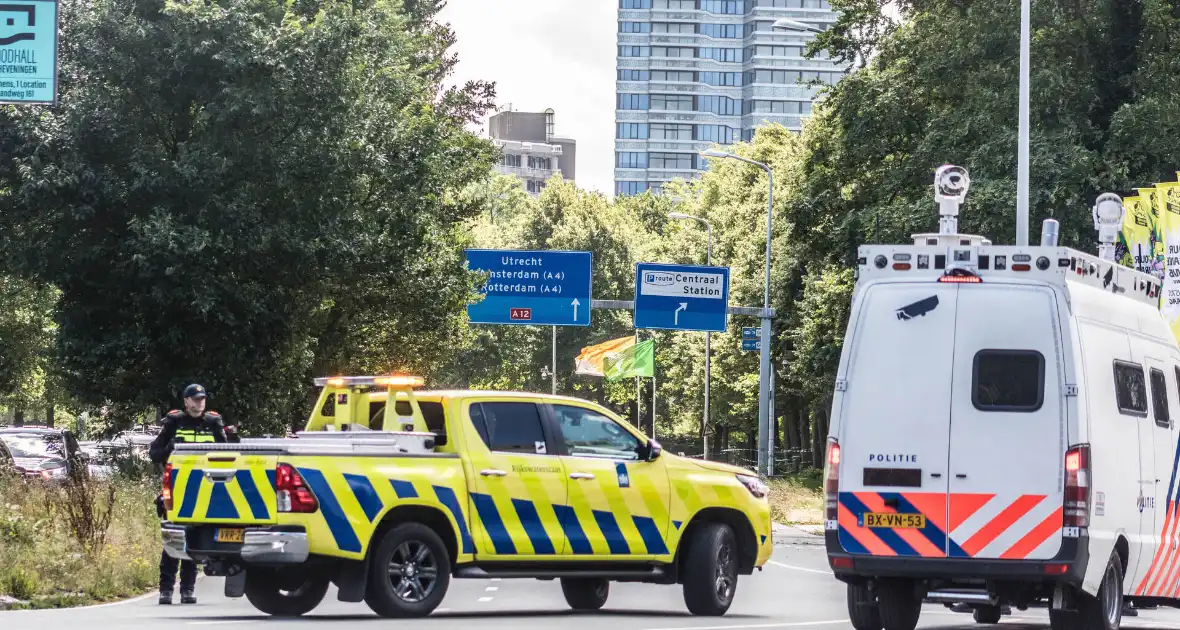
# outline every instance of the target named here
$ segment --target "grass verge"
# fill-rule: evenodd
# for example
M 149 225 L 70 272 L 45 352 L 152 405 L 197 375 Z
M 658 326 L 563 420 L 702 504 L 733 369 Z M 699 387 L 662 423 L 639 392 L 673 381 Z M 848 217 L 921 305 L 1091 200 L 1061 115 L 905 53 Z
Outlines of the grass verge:
M 815 470 L 770 480 L 770 493 L 769 497 L 773 520 L 778 523 L 793 525 L 819 525 L 823 523 L 822 516 L 823 501 L 822 484 L 822 471 Z
M 112 481 L 87 481 L 70 493 L 61 485 L 38 480 L 28 481 L 0 475 L 0 593 L 28 603 L 17 608 L 55 608 L 106 602 L 142 594 L 156 586 L 160 551 L 159 526 L 153 502 L 156 492 L 155 484 L 146 480 L 136 481 L 120 477 Z

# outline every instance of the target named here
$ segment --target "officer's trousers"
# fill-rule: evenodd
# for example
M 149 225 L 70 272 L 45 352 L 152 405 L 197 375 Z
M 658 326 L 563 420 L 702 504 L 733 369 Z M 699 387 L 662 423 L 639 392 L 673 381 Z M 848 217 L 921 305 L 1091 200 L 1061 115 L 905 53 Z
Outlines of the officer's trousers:
M 197 567 L 191 560 L 179 560 L 169 556 L 166 552 L 162 552 L 160 563 L 160 592 L 172 592 L 176 581 L 176 575 L 179 567 L 180 577 L 180 589 L 182 593 L 193 590 L 195 586 Z

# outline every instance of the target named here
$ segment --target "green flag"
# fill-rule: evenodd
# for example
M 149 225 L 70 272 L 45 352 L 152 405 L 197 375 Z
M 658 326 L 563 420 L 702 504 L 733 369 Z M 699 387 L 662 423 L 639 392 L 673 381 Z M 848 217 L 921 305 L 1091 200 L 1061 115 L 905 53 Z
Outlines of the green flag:
M 654 339 L 652 339 L 632 346 L 620 352 L 609 355 L 604 359 L 603 365 L 605 378 L 610 381 L 636 377 L 652 377 L 654 373 Z

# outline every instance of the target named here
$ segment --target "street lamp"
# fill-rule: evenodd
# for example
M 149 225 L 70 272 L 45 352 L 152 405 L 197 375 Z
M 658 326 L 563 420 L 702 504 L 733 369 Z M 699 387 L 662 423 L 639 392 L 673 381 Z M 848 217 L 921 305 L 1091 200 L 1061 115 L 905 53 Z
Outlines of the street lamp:
M 764 304 L 761 316 L 760 349 L 760 369 L 758 415 L 758 471 L 762 473 L 768 470 L 766 458 L 771 430 L 770 389 L 771 366 L 770 361 L 770 304 L 769 299 L 770 289 L 771 253 L 773 206 L 773 176 L 771 168 L 766 164 L 717 149 L 710 149 L 702 152 L 703 157 L 723 159 L 733 159 L 762 168 L 768 174 L 768 205 L 765 268 Z
M 820 34 L 824 32 L 823 30 L 802 22 L 786 18 L 782 18 L 774 22 L 772 26 L 772 30 L 787 31 L 802 31 Z
M 701 433 L 703 442 L 703 459 L 709 460 L 707 429 L 709 420 L 710 406 L 711 358 L 711 332 L 706 331 L 705 365 L 704 408 Z M 667 215 L 670 219 L 699 221 L 705 225 L 707 232 L 707 254 L 706 265 L 711 267 L 711 225 L 709 221 L 703 218 L 694 216 L 679 212 L 672 212 Z

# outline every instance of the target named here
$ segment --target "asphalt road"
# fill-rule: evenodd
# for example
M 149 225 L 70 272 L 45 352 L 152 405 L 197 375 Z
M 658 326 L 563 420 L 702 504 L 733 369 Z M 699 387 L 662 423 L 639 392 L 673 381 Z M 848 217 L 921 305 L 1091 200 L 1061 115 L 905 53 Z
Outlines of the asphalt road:
M 806 534 L 788 537 L 777 534 L 774 558 L 762 572 L 740 577 L 736 599 L 728 614 L 722 618 L 694 617 L 686 612 L 680 588 L 668 586 L 613 584 L 606 608 L 594 613 L 573 613 L 567 608 L 558 583 L 529 580 L 454 580 L 443 604 L 430 618 L 410 621 L 380 619 L 362 603 L 348 604 L 336 601 L 332 591 L 312 614 L 298 619 L 273 619 L 256 612 L 245 599 L 229 600 L 222 596 L 222 579 L 205 577 L 198 582 L 198 605 L 157 606 L 155 596 L 114 604 L 68 610 L 0 612 L 0 629 L 25 630 L 194 630 L 228 628 L 245 630 L 302 627 L 329 630 L 376 627 L 484 630 L 547 630 L 559 625 L 562 630 L 595 630 L 609 624 L 611 630 L 698 630 L 849 629 L 843 587 L 829 573 L 819 540 Z M 926 606 L 920 627 L 928 630 L 977 627 L 969 615 L 952 613 L 942 606 Z M 1180 610 L 1142 611 L 1139 617 L 1124 620 L 1124 629 L 1180 629 Z M 1002 628 L 1047 628 L 1047 613 L 1036 609 L 1004 617 Z

